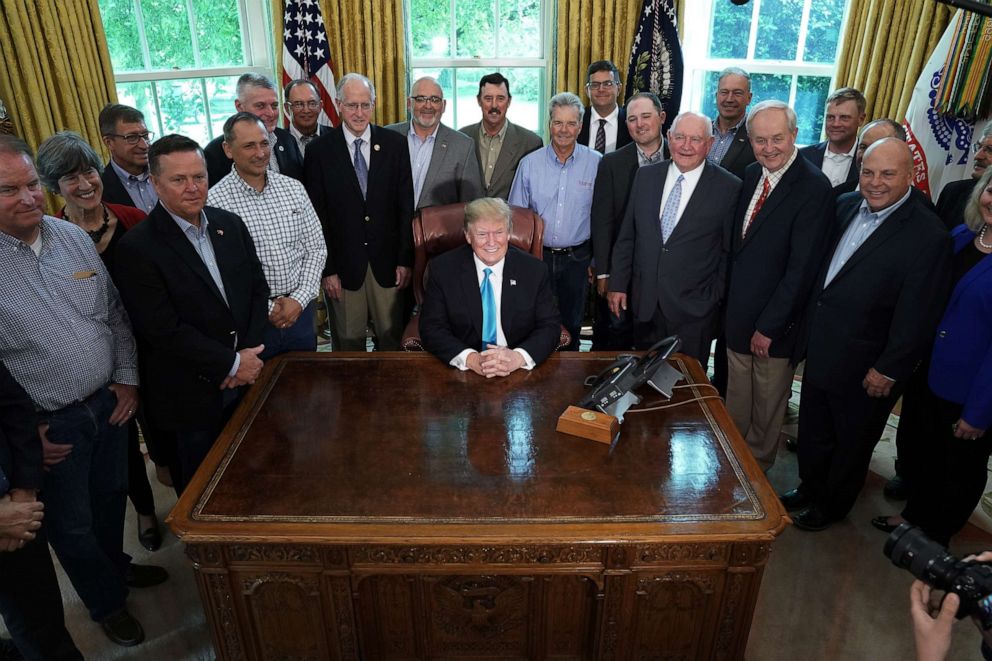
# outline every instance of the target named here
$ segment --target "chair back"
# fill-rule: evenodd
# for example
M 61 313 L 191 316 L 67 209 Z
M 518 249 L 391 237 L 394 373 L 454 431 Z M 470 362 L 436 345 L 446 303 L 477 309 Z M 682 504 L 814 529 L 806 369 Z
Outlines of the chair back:
M 413 288 L 416 304 L 421 305 L 423 301 L 429 262 L 432 258 L 465 244 L 464 225 L 464 202 L 423 208 L 417 211 L 412 222 L 414 249 Z M 529 208 L 511 206 L 512 214 L 512 229 L 510 239 L 510 244 L 541 259 L 543 255 L 543 219 Z

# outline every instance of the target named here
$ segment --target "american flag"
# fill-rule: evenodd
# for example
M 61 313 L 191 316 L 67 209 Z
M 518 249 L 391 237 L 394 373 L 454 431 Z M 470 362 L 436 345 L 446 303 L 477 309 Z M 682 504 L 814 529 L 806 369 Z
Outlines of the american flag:
M 286 0 L 284 23 L 283 68 L 282 81 L 284 85 L 295 79 L 308 79 L 315 83 L 319 91 L 323 109 L 318 123 L 337 127 L 339 120 L 334 99 L 335 79 L 326 32 L 318 0 Z

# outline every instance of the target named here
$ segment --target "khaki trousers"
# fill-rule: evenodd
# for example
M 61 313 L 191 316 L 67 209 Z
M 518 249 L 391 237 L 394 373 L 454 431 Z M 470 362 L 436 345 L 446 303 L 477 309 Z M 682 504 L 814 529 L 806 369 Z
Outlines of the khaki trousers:
M 344 351 L 366 351 L 366 333 L 370 315 L 375 330 L 378 351 L 394 351 L 399 350 L 403 329 L 401 324 L 402 310 L 402 300 L 396 287 L 383 287 L 378 284 L 369 265 L 362 287 L 357 290 L 342 289 L 341 300 L 331 300 L 334 324 L 340 343 L 333 348 Z
M 760 358 L 747 354 L 736 353 L 728 349 L 728 383 L 726 401 L 728 412 L 763 471 L 767 472 L 775 462 L 783 419 L 790 395 L 794 372 L 788 358 Z

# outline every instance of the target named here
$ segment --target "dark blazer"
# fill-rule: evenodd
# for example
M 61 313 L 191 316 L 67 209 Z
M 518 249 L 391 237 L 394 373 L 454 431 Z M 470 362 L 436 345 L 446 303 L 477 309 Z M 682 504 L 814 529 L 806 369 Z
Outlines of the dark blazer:
M 303 158 L 296 140 L 288 130 L 278 127 L 274 129 L 277 141 L 274 149 L 281 174 L 303 181 Z M 223 149 L 223 136 L 218 136 L 203 149 L 208 169 L 208 181 L 210 188 L 231 172 L 233 161 L 226 156 Z
M 964 222 L 964 211 L 970 196 L 979 179 L 969 178 L 963 180 L 951 182 L 945 185 L 941 191 L 937 201 L 935 210 L 947 229 L 951 230 Z
M 477 149 L 471 138 L 442 124 L 438 127 L 434 145 L 417 208 L 450 204 L 460 202 L 467 203 L 483 196 L 483 187 Z M 411 123 L 404 122 L 390 125 L 386 127 L 408 138 Z
M 900 383 L 906 381 L 928 349 L 947 297 L 950 273 L 951 241 L 938 218 L 911 197 L 887 218 L 849 259 L 829 284 L 824 283 L 830 261 L 847 226 L 857 217 L 863 198 L 858 194 L 847 194 L 838 200 L 832 236 L 810 300 L 803 333 L 806 359 L 804 381 L 834 393 L 849 393 L 859 388 L 870 367 Z
M 0 469 L 7 478 L 10 488 L 39 489 L 43 486 L 42 446 L 38 433 L 37 421 L 34 406 L 29 396 L 10 373 L 4 364 L 0 362 Z M 0 491 L 0 496 L 4 495 L 6 491 Z
M 134 202 L 117 173 L 112 164 L 108 161 L 102 172 L 101 178 L 104 188 L 102 198 L 104 202 L 132 207 L 134 206 Z
M 323 276 L 338 274 L 345 289 L 357 290 L 362 286 L 370 263 L 376 281 L 383 287 L 395 287 L 397 266 L 413 267 L 412 219 L 413 215 L 413 189 L 408 145 L 405 137 L 381 127 L 371 125 L 370 152 L 367 197 L 363 198 L 344 134 L 343 124 L 313 141 L 306 150 L 304 184 L 322 224 L 328 255 Z
M 724 293 L 726 278 L 726 245 L 741 185 L 740 180 L 722 168 L 705 161 L 698 183 L 667 243 L 663 243 L 659 220 L 664 184 L 672 163 L 667 161 L 640 168 L 635 175 L 629 204 L 613 251 L 609 287 L 611 291 L 624 292 L 630 287 L 634 319 L 649 323 L 659 305 L 667 320 L 674 324 L 693 323 L 717 315 Z
M 829 180 L 807 160 L 797 156 L 767 199 L 751 225 L 746 238 L 742 240 L 741 233 L 747 208 L 762 177 L 762 166 L 756 162 L 747 168 L 738 201 L 733 228 L 730 236 L 729 281 L 726 299 L 725 334 L 728 349 L 743 354 L 750 354 L 750 341 L 756 329 L 771 339 L 770 356 L 779 358 L 792 356 L 805 304 L 822 261 L 834 217 L 834 199 Z
M 536 134 L 507 120 L 507 127 L 499 157 L 494 167 L 489 186 L 484 191 L 486 197 L 498 197 L 507 201 L 515 175 L 518 164 L 523 157 L 543 146 L 543 140 Z M 478 156 L 481 122 L 459 129 L 474 140 Z M 480 160 L 480 173 L 482 185 L 485 186 L 485 177 L 481 170 L 481 157 Z
M 626 123 L 626 114 L 624 106 L 619 106 L 617 136 L 615 150 L 617 150 L 632 142 Z M 583 116 L 583 123 L 577 140 L 579 144 L 588 146 L 592 149 L 593 145 L 589 144 L 590 136 L 590 124 L 592 116 L 592 110 L 591 106 L 586 106 Z
M 160 202 L 148 217 L 123 236 L 117 246 L 117 283 L 138 341 L 143 397 L 151 423 L 163 429 L 208 430 L 220 423 L 222 409 L 220 385 L 231 369 L 237 350 L 260 345 L 267 320 L 268 288 L 250 234 L 238 215 L 207 206 L 208 231 L 223 281 L 227 304 L 189 240 Z
M 719 165 L 739 178 L 743 180 L 745 171 L 748 165 L 756 161 L 747 131 L 746 122 L 745 120 L 736 131 L 733 141 L 724 156 Z
M 975 428 L 986 429 L 992 427 L 992 256 L 987 255 L 966 273 L 954 288 L 947 306 L 939 323 L 930 363 L 929 384 L 933 393 L 944 399 L 964 405 L 961 417 Z M 961 252 L 974 238 L 975 234 L 960 224 L 951 234 L 955 253 Z
M 591 236 L 593 252 L 593 264 L 597 275 L 610 273 L 612 250 L 620 229 L 627 208 L 634 177 L 638 170 L 639 164 L 636 144 L 631 143 L 602 157 L 598 169 L 594 189 L 591 210 Z M 662 141 L 663 158 L 669 158 L 669 151 L 667 141 Z
M 824 157 L 828 142 L 824 141 L 813 145 L 809 145 L 799 150 L 800 155 L 807 159 L 816 167 L 822 171 Z M 856 187 L 859 178 L 859 174 L 855 165 L 855 159 L 852 158 L 845 181 L 837 187 L 844 186 L 850 186 L 852 181 Z
M 430 263 L 429 276 L 419 322 L 420 333 L 425 349 L 447 363 L 467 348 L 482 350 L 482 304 L 473 252 L 468 244 L 434 258 Z M 509 348 L 523 348 L 538 365 L 554 351 L 560 336 L 560 317 L 555 305 L 547 267 L 538 259 L 510 246 L 505 258 L 500 309 L 501 322 Z

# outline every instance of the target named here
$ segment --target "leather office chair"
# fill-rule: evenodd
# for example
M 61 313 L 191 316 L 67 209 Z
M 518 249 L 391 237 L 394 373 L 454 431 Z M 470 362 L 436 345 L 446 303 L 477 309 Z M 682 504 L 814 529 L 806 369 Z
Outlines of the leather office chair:
M 412 283 L 416 306 L 414 314 L 405 330 L 401 345 L 405 351 L 424 351 L 419 332 L 419 309 L 422 304 L 429 271 L 429 262 L 434 257 L 464 244 L 466 240 L 464 233 L 464 202 L 424 208 L 417 211 L 412 221 L 414 248 L 414 262 Z M 543 219 L 535 212 L 527 208 L 512 206 L 512 232 L 509 240 L 510 244 L 540 259 L 543 257 Z M 570 335 L 562 326 L 558 349 L 568 345 L 572 339 Z

